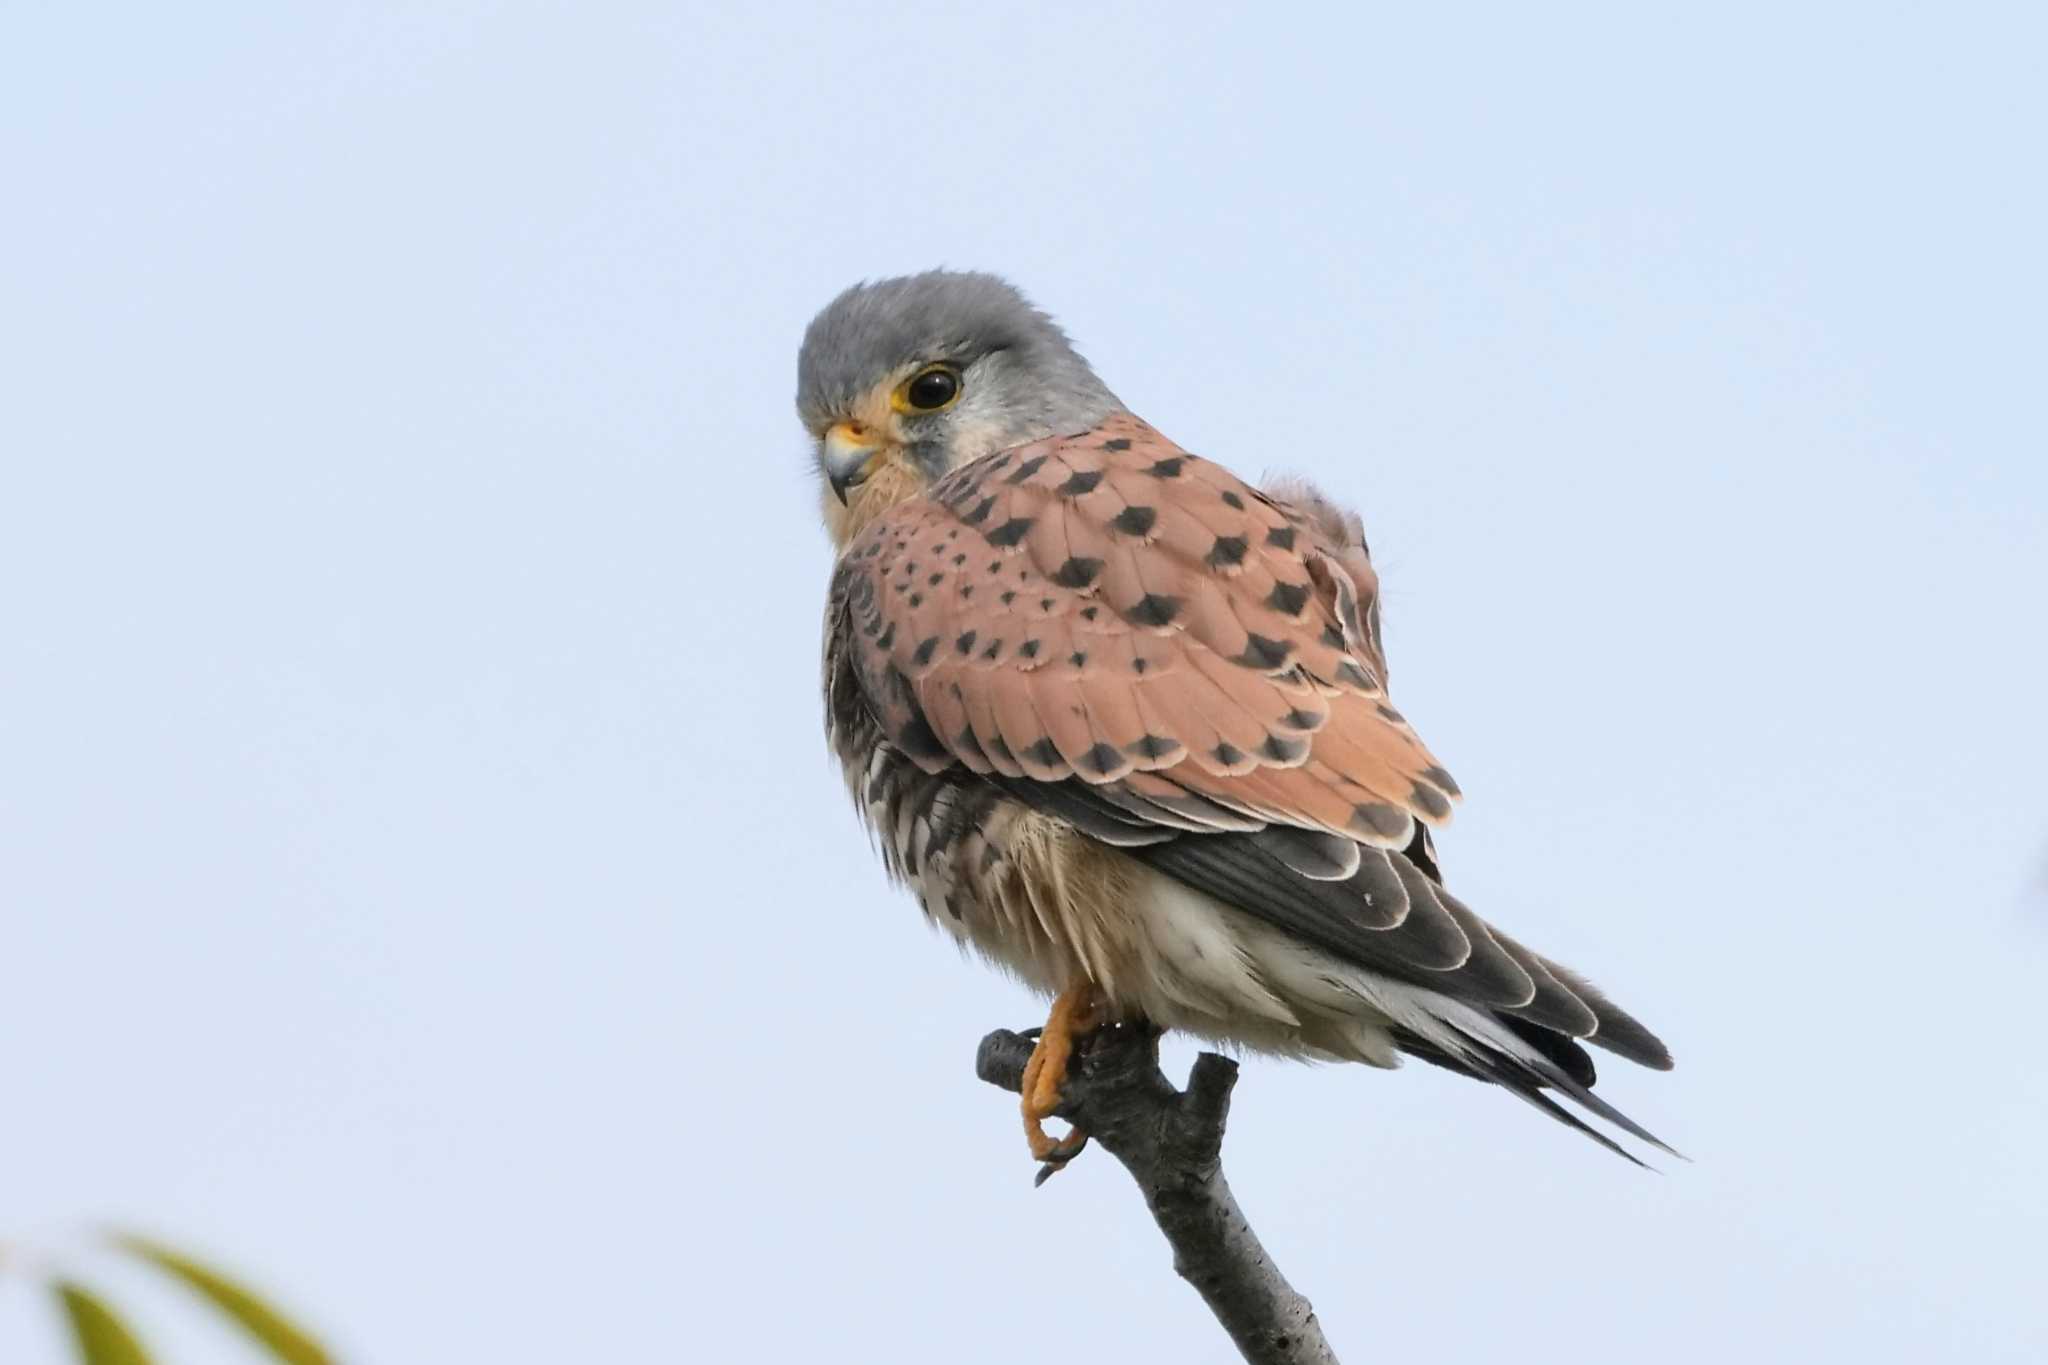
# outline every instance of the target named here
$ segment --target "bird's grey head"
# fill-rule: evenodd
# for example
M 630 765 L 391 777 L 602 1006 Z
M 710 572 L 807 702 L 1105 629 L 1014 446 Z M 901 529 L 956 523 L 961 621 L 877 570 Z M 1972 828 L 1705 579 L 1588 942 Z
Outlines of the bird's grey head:
M 827 489 L 826 513 L 836 537 L 847 525 L 849 510 L 869 515 L 918 492 L 951 469 L 986 454 L 1047 436 L 1085 431 L 1122 406 L 1074 348 L 1062 330 L 1009 283 L 991 274 L 936 271 L 853 286 L 831 302 L 808 327 L 798 359 L 797 411 L 812 439 Z

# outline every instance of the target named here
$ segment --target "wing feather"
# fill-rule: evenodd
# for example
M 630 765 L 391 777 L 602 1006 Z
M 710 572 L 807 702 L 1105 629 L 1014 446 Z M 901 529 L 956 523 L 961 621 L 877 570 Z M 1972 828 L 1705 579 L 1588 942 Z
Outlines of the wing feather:
M 1377 582 L 1357 520 L 1304 487 L 1264 493 L 1178 447 L 1127 413 L 1092 431 L 1032 444 L 967 465 L 870 523 L 847 548 L 838 570 L 856 678 L 884 735 L 927 772 L 961 764 L 1029 803 L 1334 956 L 1498 1013 L 1502 1026 L 1555 1031 L 1554 1053 L 1576 1059 L 1569 1038 L 1581 1038 L 1653 1067 L 1671 1064 L 1658 1039 L 1586 983 L 1489 926 L 1439 883 L 1424 831 L 1448 819 L 1460 790 L 1387 696 Z

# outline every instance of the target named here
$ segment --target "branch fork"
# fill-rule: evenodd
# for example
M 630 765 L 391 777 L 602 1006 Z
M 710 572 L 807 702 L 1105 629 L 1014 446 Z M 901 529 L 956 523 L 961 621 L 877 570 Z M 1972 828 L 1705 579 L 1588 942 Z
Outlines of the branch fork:
M 1068 1071 L 1056 1115 L 1083 1130 L 1129 1170 L 1173 1253 L 1175 1270 L 1196 1289 L 1251 1365 L 1337 1365 L 1309 1301 L 1292 1288 L 1265 1250 L 1233 1197 L 1221 1168 L 1221 1149 L 1238 1069 L 1236 1062 L 1209 1052 L 1196 1058 L 1185 1091 L 1174 1088 L 1159 1067 L 1157 1030 L 1145 1025 L 1119 1024 L 1100 1029 L 1078 1053 Z M 975 1069 L 982 1081 L 1019 1093 L 1033 1046 L 1030 1037 L 1001 1028 L 981 1039 Z

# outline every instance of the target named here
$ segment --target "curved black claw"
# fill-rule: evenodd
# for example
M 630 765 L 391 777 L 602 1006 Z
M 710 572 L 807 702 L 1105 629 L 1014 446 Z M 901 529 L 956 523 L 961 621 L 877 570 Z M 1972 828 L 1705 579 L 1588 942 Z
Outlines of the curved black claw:
M 1056 1146 L 1052 1154 L 1044 1163 L 1034 1177 L 1034 1188 L 1040 1187 L 1086 1149 L 1089 1139 L 1087 1134 L 1077 1131 L 1071 1133 Z

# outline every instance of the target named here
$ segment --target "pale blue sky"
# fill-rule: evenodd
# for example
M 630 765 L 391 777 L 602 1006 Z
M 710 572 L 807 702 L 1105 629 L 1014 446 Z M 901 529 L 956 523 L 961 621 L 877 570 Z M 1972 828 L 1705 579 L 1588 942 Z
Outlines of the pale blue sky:
M 2029 1361 L 2046 1357 L 2043 1008 L 2048 526 L 2045 28 L 2034 7 L 1485 8 L 777 6 L 201 5 L 0 9 L 0 1057 L 0 1236 L 50 1243 L 84 1219 L 136 1219 L 252 1272 L 362 1362 L 681 1359 L 1228 1360 L 1120 1171 L 1097 1153 L 1034 1192 L 1010 1101 L 971 1079 L 975 1040 L 1038 1007 L 940 942 L 882 878 L 824 752 L 815 690 L 826 551 L 790 398 L 800 328 L 845 283 L 943 263 L 1005 271 L 1066 322 L 1118 393 L 1181 442 L 1248 472 L 1303 471 L 1362 508 L 1384 574 L 1396 696 L 1470 794 L 1443 851 L 1453 887 L 1483 912 L 1606 984 L 1673 1043 L 1675 1074 L 1604 1067 L 1603 1092 L 1698 1160 L 1647 1177 L 1495 1093 L 1441 1074 L 1247 1065 L 1227 1157 L 1242 1199 L 1349 1359 Z M 188 1362 L 251 1358 L 171 1298 L 124 1278 L 141 1318 Z M 0 1359 L 57 1359 L 45 1305 L 0 1280 Z M 1050 1284 L 1060 1324 L 1029 1329 Z

